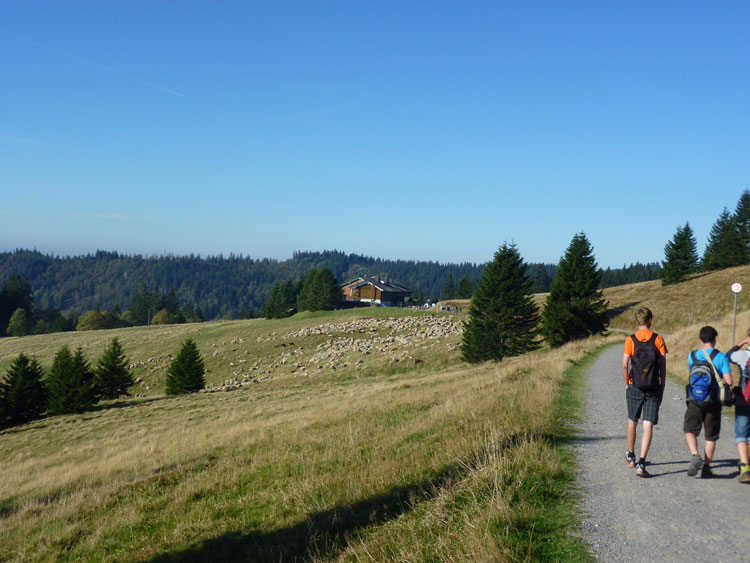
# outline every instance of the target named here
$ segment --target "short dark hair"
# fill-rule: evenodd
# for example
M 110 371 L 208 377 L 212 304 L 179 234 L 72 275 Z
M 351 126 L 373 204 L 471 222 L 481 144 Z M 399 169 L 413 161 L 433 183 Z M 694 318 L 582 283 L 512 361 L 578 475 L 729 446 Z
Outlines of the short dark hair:
M 715 342 L 719 333 L 712 327 L 710 326 L 705 326 L 700 329 L 699 337 L 702 343 L 708 343 Z

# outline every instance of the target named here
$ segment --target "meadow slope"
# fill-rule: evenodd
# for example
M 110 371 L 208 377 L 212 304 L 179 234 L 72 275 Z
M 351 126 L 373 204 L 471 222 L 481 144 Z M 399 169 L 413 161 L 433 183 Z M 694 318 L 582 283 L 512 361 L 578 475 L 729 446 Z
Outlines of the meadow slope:
M 574 377 L 564 377 L 606 340 L 599 338 L 578 342 L 554 351 L 542 350 L 496 364 L 466 365 L 459 361 L 454 316 L 380 309 L 301 316 L 281 321 L 246 321 L 30 337 L 0 341 L 3 361 L 23 350 L 37 354 L 46 365 L 59 344 L 82 345 L 92 358 L 116 334 L 149 383 L 151 396 L 110 402 L 82 415 L 50 417 L 0 433 L 0 559 L 12 561 L 381 560 L 522 560 L 587 558 L 586 546 L 572 532 L 576 524 L 567 429 L 560 421 L 571 415 Z M 195 338 L 211 370 L 214 385 L 227 380 L 241 366 L 253 375 L 235 390 L 169 398 L 160 393 L 163 364 L 148 360 L 170 352 L 188 335 Z M 266 379 L 253 383 L 255 362 Z

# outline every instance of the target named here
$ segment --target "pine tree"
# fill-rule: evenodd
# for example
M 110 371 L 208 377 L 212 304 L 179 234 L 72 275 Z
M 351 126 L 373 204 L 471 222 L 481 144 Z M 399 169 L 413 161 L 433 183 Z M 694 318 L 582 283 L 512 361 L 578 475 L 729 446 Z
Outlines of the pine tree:
M 533 300 L 531 293 L 531 284 L 526 267 L 514 244 L 505 243 L 497 251 L 492 262 L 488 263 L 475 291 L 469 311 L 469 319 L 464 325 L 462 349 L 462 360 L 473 363 L 490 360 L 498 362 L 507 357 L 521 354 L 539 347 L 536 340 L 538 332 L 538 309 Z
M 736 207 L 734 215 L 739 235 L 740 241 L 745 251 L 745 256 L 744 263 L 750 263 L 750 190 L 745 190 L 741 195 Z
M 692 229 L 688 222 L 682 227 L 678 227 L 673 239 L 666 244 L 665 249 L 665 258 L 660 271 L 660 275 L 663 285 L 675 284 L 684 281 L 688 275 L 697 271 L 698 263 L 697 244 Z
M 450 273 L 449 271 L 445 279 L 441 293 L 441 300 L 450 300 L 455 298 L 456 289 L 451 271 Z
M 471 282 L 467 276 L 463 276 L 459 281 L 457 285 L 456 290 L 455 297 L 458 299 L 471 299 L 473 292 L 473 286 Z
M 701 270 L 709 271 L 741 265 L 745 263 L 746 252 L 742 242 L 739 229 L 735 217 L 730 214 L 726 207 L 714 224 L 710 233 L 708 242 L 701 263 Z
M 205 385 L 204 373 L 205 373 L 204 363 L 195 343 L 192 339 L 188 339 L 183 344 L 180 351 L 168 369 L 166 381 L 166 393 L 170 395 L 181 394 L 196 392 L 202 389 Z
M 605 331 L 608 323 L 607 312 L 607 304 L 599 287 L 601 275 L 594 258 L 592 248 L 585 234 L 581 232 L 574 236 L 558 266 L 542 316 L 542 331 L 550 346 L 557 347 L 569 341 L 582 338 Z
M 15 336 L 17 337 L 29 335 L 31 331 L 30 321 L 25 310 L 21 308 L 16 309 L 11 317 L 7 327 L 7 334 L 10 336 Z
M 67 346 L 63 346 L 55 356 L 46 381 L 46 385 L 48 396 L 48 408 L 51 414 L 80 413 L 92 407 L 97 401 L 96 387 L 94 381 L 94 374 L 80 346 L 73 355 Z
M 315 288 L 314 299 L 315 309 L 310 310 L 333 310 L 337 308 L 341 296 L 341 292 L 338 280 L 328 267 L 321 269 L 315 279 Z
M 128 388 L 135 384 L 134 378 L 128 368 L 128 360 L 125 356 L 122 347 L 117 338 L 113 338 L 109 345 L 99 359 L 95 372 L 95 382 L 97 390 L 100 396 L 105 399 L 116 399 L 122 395 L 129 396 Z
M 15 425 L 40 417 L 46 409 L 46 391 L 43 383 L 44 371 L 36 359 L 30 358 L 24 354 L 20 354 L 10 365 L 5 380 L 0 383 L 0 423 Z
M 279 282 L 275 282 L 272 289 L 270 297 L 264 308 L 264 315 L 266 319 L 283 318 L 283 301 L 281 292 L 282 290 L 282 284 Z
M 307 273 L 302 281 L 301 287 L 297 297 L 297 310 L 300 311 L 313 310 L 314 304 L 314 296 L 316 280 L 318 273 L 317 269 L 311 268 Z
M 336 278 L 329 268 L 325 268 L 318 270 L 313 268 L 309 270 L 303 281 L 301 289 L 297 298 L 297 310 L 302 311 L 306 310 L 312 312 L 322 310 L 332 310 L 337 307 L 340 297 L 340 287 Z
M 150 324 L 151 318 L 157 312 L 158 298 L 157 294 L 148 290 L 144 284 L 133 299 L 130 310 L 132 320 L 135 325 L 146 325 Z

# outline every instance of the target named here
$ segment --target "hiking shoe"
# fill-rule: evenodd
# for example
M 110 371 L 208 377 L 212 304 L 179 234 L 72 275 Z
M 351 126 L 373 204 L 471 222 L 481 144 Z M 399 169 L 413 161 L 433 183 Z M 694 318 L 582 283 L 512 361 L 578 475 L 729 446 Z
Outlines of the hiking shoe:
M 738 481 L 741 483 L 745 483 L 750 484 L 750 465 L 740 465 L 740 474 L 738 477 Z
M 703 460 L 699 454 L 694 454 L 692 458 L 688 467 L 687 474 L 690 477 L 695 477 L 702 468 L 703 466 Z
M 645 468 L 645 464 L 639 461 L 636 465 L 636 475 L 643 478 L 648 478 L 650 475 Z
M 709 466 L 703 465 L 701 472 L 700 478 L 703 479 L 709 479 L 713 478 L 713 474 Z
M 626 451 L 624 456 L 626 463 L 628 467 L 633 468 L 636 466 L 636 459 L 634 455 L 634 454 L 629 451 Z

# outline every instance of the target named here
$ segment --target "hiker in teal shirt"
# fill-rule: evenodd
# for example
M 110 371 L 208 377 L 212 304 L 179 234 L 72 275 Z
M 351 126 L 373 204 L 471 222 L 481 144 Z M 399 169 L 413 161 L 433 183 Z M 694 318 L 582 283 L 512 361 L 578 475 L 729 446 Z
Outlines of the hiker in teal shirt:
M 719 438 L 721 425 L 721 416 L 722 404 L 717 400 L 706 406 L 699 406 L 694 399 L 687 398 L 683 429 L 688 447 L 692 456 L 687 473 L 691 477 L 710 478 L 714 476 L 709 467 L 715 451 L 716 442 Z M 729 361 L 724 354 L 715 349 L 718 333 L 712 326 L 705 326 L 700 329 L 699 337 L 703 345 L 701 349 L 696 350 L 689 355 L 688 360 L 689 369 L 693 364 L 693 356 L 696 361 L 707 361 L 712 362 L 719 378 L 723 378 L 726 383 L 731 386 L 733 382 Z M 705 432 L 704 459 L 698 452 L 698 439 L 702 426 Z

